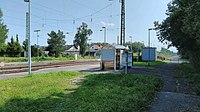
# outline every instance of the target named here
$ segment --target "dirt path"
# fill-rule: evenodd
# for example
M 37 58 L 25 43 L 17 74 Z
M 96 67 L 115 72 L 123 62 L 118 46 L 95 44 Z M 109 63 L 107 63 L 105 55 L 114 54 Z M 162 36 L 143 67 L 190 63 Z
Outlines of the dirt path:
M 177 73 L 179 73 L 178 65 L 176 64 L 171 63 L 169 64 L 164 65 L 157 67 L 141 67 L 137 68 L 129 69 L 129 73 L 140 74 L 157 76 L 161 77 L 163 81 L 163 88 L 161 92 L 159 93 L 158 94 L 155 100 L 155 101 L 149 110 L 149 112 L 200 112 L 200 97 L 198 96 L 196 96 L 195 90 L 192 85 L 181 79 L 177 79 L 175 78 Z

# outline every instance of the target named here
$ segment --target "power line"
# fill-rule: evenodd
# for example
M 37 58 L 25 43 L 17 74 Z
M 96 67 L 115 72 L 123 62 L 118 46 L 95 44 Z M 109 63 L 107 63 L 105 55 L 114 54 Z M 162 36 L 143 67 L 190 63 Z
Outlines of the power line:
M 81 17 L 77 17 L 76 19 L 73 15 L 69 15 L 63 14 L 64 13 L 59 10 L 45 6 L 40 4 L 33 1 L 31 1 L 32 4 L 36 4 L 31 6 L 36 8 L 33 8 L 42 11 L 40 10 L 48 11 L 46 10 L 35 7 L 38 6 L 39 6 L 46 9 L 51 10 L 52 13 L 53 11 L 55 15 L 56 12 L 57 14 L 65 17 L 67 16 L 71 16 L 72 17 L 68 19 L 71 20 L 69 19 L 74 20 L 76 20 L 85 18 L 93 16 L 96 14 L 101 13 L 101 11 L 102 11 L 113 5 L 113 4 L 117 2 L 115 1 L 113 1 L 113 2 L 98 10 L 93 9 L 79 2 L 75 1 L 72 1 L 87 8 L 93 10 L 94 10 L 96 11 L 88 15 Z M 30 15 L 40 18 L 44 19 L 43 18 L 34 14 L 32 14 Z M 16 1 L 12 0 L 12 3 L 14 1 L 14 2 L 19 4 L 24 5 L 23 3 L 16 2 Z M 25 12 L 21 11 L 19 12 L 23 13 Z M 16 12 L 16 10 L 11 10 L 14 11 Z
M 89 22 L 87 21 L 93 22 L 91 17 L 91 20 L 86 20 L 82 18 L 90 17 L 96 14 L 101 12 L 103 10 L 114 4 L 116 2 L 114 2 L 110 4 L 95 12 L 89 15 L 83 17 L 75 18 L 73 17 L 70 19 L 59 20 L 50 18 L 45 20 L 49 20 L 62 21 L 73 21 L 76 20 L 74 21 L 80 20 L 84 20 L 82 21 Z M 35 2 L 34 2 L 31 4 L 37 4 L 35 6 L 38 6 L 48 9 L 52 11 L 54 11 L 54 13 L 58 13 L 56 14 L 61 15 L 65 17 L 66 15 L 59 11 L 59 10 L 51 8 L 48 7 Z M 30 14 L 33 16 L 41 19 L 43 20 L 45 19 L 41 17 L 34 14 Z M 93 23 L 91 23 L 99 26 L 101 26 L 99 24 Z M 37 8 L 35 9 L 42 10 L 38 8 Z M 21 4 L 23 3 L 18 3 L 20 4 Z M 15 2 L 17 3 L 19 2 Z M 35 5 L 31 5 L 33 6 Z
M 96 15 L 96 14 L 100 13 L 104 10 L 111 6 L 115 3 L 117 2 L 113 2 L 109 4 L 102 8 L 98 10 L 94 10 L 96 11 L 94 12 L 89 15 L 87 15 L 87 17 L 86 16 L 77 18 L 73 17 L 72 15 L 69 16 L 72 16 L 71 18 L 67 19 L 62 19 L 64 20 L 53 18 L 48 18 L 44 17 L 46 18 L 33 14 L 30 14 L 34 17 L 36 17 L 44 21 L 48 20 L 57 21 L 54 23 L 39 22 L 37 21 L 32 21 L 30 22 L 35 23 L 43 25 L 43 28 L 45 24 L 45 26 L 54 27 L 58 27 L 58 24 L 57 26 L 55 25 L 51 25 L 53 24 L 57 24 L 55 23 L 59 24 L 60 21 L 78 21 L 89 22 L 91 24 L 95 25 L 99 27 L 101 27 L 103 26 L 99 24 L 101 23 L 96 23 L 92 20 L 93 19 L 98 18 L 109 17 L 113 17 L 114 15 L 110 15 L 98 17 L 93 17 L 92 16 Z M 64 17 L 68 16 L 67 15 L 62 13 L 61 11 L 53 8 L 50 8 L 48 7 L 35 2 L 34 1 L 32 6 L 35 7 L 35 9 L 40 10 L 45 10 L 47 12 L 53 12 L 55 14 L 60 15 Z M 11 10 L 17 12 L 24 13 L 24 11 L 15 10 Z M 87 18 L 88 17 L 92 17 L 92 18 L 91 20 L 87 20 L 83 18 Z M 36 8 L 38 6 L 43 8 L 45 9 L 37 8 Z M 24 20 L 25 19 L 21 19 L 23 22 Z M 85 4 L 84 8 L 86 6 Z M 120 15 L 115 15 L 117 16 L 118 16 Z M 20 20 L 20 18 L 18 18 L 19 20 Z M 18 3 L 17 1 L 16 3 Z M 20 4 L 22 4 L 21 2 Z M 92 9 L 91 7 L 90 9 Z M 14 18 L 13 16 L 12 18 Z
M 96 14 L 97 14 L 111 6 L 115 3 L 117 2 L 113 2 L 111 3 L 108 5 L 107 5 L 104 7 L 88 15 L 78 18 L 77 19 L 90 17 L 95 15 Z

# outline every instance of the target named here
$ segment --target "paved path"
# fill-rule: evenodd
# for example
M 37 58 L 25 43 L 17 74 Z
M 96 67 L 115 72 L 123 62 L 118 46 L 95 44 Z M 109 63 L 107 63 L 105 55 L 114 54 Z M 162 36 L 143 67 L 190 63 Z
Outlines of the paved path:
M 41 69 L 37 71 L 35 71 L 31 72 L 35 74 L 44 73 L 52 72 L 67 71 L 74 71 L 88 73 L 93 73 L 97 74 L 104 73 L 117 73 L 119 72 L 115 72 L 111 70 L 112 71 L 101 71 L 100 68 L 100 64 L 95 64 L 91 65 L 87 64 L 89 65 L 85 64 L 87 65 L 77 65 L 73 66 L 59 67 L 53 68 Z M 0 75 L 0 80 L 12 78 L 15 78 L 27 76 L 29 74 L 26 72 L 22 72 L 24 73 L 20 73 L 4 74 Z
M 157 99 L 152 107 L 149 111 L 150 112 L 200 112 L 200 97 L 198 96 L 185 94 L 172 92 L 160 92 L 158 95 Z
M 129 70 L 129 73 L 133 73 L 140 74 L 157 76 L 161 77 L 163 81 L 163 88 L 161 92 L 159 93 L 158 94 L 153 104 L 149 110 L 149 112 L 200 112 L 200 97 L 198 96 L 196 96 L 195 91 L 196 90 L 192 89 L 193 86 L 182 80 L 181 80 L 174 78 L 179 71 L 178 68 L 177 64 L 171 63 L 169 64 L 163 65 L 159 67 L 152 67 L 134 68 Z

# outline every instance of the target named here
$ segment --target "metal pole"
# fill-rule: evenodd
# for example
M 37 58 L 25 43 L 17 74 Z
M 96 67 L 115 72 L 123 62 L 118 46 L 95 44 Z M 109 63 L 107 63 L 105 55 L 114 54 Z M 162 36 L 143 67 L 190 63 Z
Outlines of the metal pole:
M 133 52 L 133 48 L 132 44 L 133 44 L 132 40 L 132 36 L 129 36 L 130 39 L 131 37 L 131 52 Z
M 151 30 L 155 30 L 155 28 L 149 28 L 148 31 L 148 39 L 149 51 L 148 55 L 149 57 L 148 62 L 148 66 L 150 66 L 150 51 L 151 47 L 150 42 L 150 36 L 151 36 L 150 32 Z
M 152 29 L 148 29 L 148 44 L 149 48 L 148 51 L 148 66 L 150 66 L 150 30 Z
M 39 60 L 39 49 L 38 38 L 39 36 L 37 31 L 37 57 Z
M 26 12 L 26 35 L 28 39 L 28 73 L 30 76 L 31 72 L 31 46 L 30 42 L 31 44 L 30 39 L 30 0 L 25 0 L 23 1 L 28 3 L 28 12 Z
M 30 14 L 31 16 L 30 11 L 30 0 L 29 0 L 28 5 L 28 10 L 29 20 L 29 24 L 28 24 L 29 26 L 28 35 L 29 33 L 28 37 L 29 42 L 28 40 L 28 45 L 29 59 L 29 76 L 31 73 L 31 44 L 30 31 Z
M 119 36 L 117 36 L 117 46 L 119 43 Z
M 106 30 L 107 30 L 105 26 L 104 31 L 104 43 L 106 43 Z
M 106 27 L 101 27 L 104 29 L 102 30 L 99 31 L 103 31 L 104 30 L 104 43 L 106 43 Z
M 33 31 L 37 33 L 37 46 L 36 44 L 37 50 L 37 57 L 39 60 L 39 47 L 38 49 L 39 45 L 38 40 L 39 35 L 38 32 L 42 30 L 35 30 Z
M 121 34 L 120 41 L 120 45 L 125 45 L 125 0 L 122 0 L 121 3 Z
M 126 63 L 125 70 L 125 74 L 129 73 L 128 72 L 128 51 L 124 52 L 126 53 Z

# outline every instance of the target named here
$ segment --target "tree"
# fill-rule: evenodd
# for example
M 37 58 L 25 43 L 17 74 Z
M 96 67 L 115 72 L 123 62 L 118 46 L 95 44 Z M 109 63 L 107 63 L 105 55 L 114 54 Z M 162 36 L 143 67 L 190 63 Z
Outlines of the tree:
M 75 36 L 74 44 L 75 48 L 79 48 L 77 47 L 80 46 L 80 52 L 81 56 L 84 56 L 86 52 L 87 46 L 87 41 L 89 36 L 93 34 L 91 33 L 93 33 L 91 29 L 88 29 L 88 25 L 86 23 L 82 23 L 82 24 L 78 29 L 77 27 L 77 32 Z
M 157 31 L 158 37 L 159 40 L 163 43 L 169 44 L 169 48 L 171 46 L 176 46 L 179 51 L 180 54 L 184 56 L 188 57 L 190 61 L 197 70 L 199 70 L 200 62 L 200 1 L 198 0 L 191 0 L 193 1 L 185 0 L 174 0 L 168 4 L 167 18 L 162 22 L 161 23 L 157 22 L 155 22 L 155 26 Z
M 6 54 L 7 49 L 7 45 L 3 43 L 0 49 L 0 56 L 5 56 Z
M 65 51 L 66 49 L 66 44 L 65 46 L 66 42 L 65 39 L 65 35 L 63 35 L 63 31 L 62 33 L 59 29 L 58 32 L 59 33 L 57 33 L 53 31 L 50 31 L 52 32 L 47 35 L 50 37 L 47 41 L 48 45 L 47 50 L 49 51 L 49 55 L 52 56 L 59 57 L 61 53 Z
M 31 56 L 33 57 L 37 57 L 37 49 L 36 45 L 31 45 Z
M 26 51 L 27 53 L 28 49 L 28 39 L 25 39 L 25 41 L 23 41 L 23 46 L 22 46 L 24 51 Z
M 2 54 L 5 50 L 5 40 L 7 39 L 7 35 L 8 31 L 6 24 L 5 26 L 2 18 L 3 16 L 3 14 L 0 8 L 0 53 Z
M 28 39 L 25 39 L 25 41 L 23 41 L 23 47 L 22 45 L 24 52 L 27 54 L 25 54 L 27 58 L 28 54 Z
M 144 44 L 140 42 L 136 42 L 132 43 L 130 42 L 126 42 L 125 45 L 129 47 L 130 51 L 132 46 L 132 49 L 134 53 L 139 52 L 143 51 L 142 50 L 142 48 L 146 47 L 145 46 Z
M 16 40 L 15 42 L 13 37 L 11 37 L 11 42 L 8 42 L 7 52 L 8 56 L 14 57 L 19 56 L 20 56 L 21 52 L 22 52 L 22 48 L 20 44 L 18 39 L 18 35 L 16 35 Z

